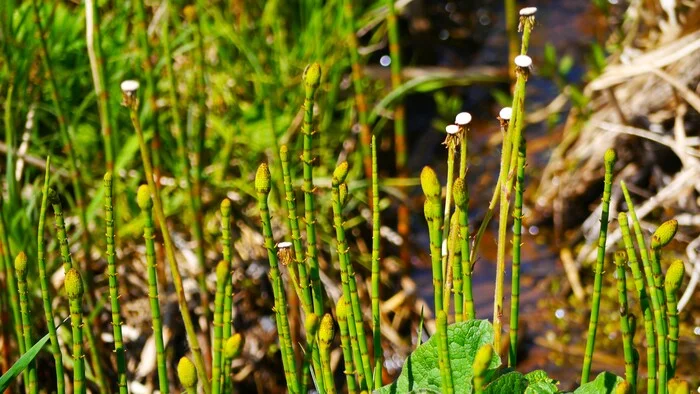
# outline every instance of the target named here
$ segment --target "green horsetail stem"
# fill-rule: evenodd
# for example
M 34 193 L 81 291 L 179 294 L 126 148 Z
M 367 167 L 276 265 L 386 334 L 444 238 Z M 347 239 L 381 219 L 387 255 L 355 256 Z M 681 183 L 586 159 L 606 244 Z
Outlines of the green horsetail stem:
M 303 107 L 304 115 L 302 126 L 303 144 L 302 160 L 303 164 L 303 186 L 305 209 L 305 217 L 307 237 L 307 261 L 312 288 L 313 306 L 313 312 L 320 316 L 323 312 L 323 297 L 320 279 L 316 234 L 315 207 L 313 177 L 313 163 L 314 159 L 312 155 L 313 117 L 314 95 L 320 83 L 321 75 L 321 68 L 318 63 L 308 65 L 304 72 L 305 94 Z
M 279 270 L 279 265 L 276 247 L 273 240 L 272 228 L 268 203 L 268 199 L 271 188 L 271 177 L 267 164 L 263 163 L 257 169 L 255 180 L 255 186 L 262 225 L 264 241 L 264 245 L 267 250 L 270 267 L 270 279 L 272 284 L 275 303 L 275 310 L 278 326 L 280 345 L 287 384 L 291 393 L 300 393 L 300 384 L 297 377 L 295 357 L 291 341 L 290 328 L 287 313 L 287 305 L 285 292 Z
M 306 262 L 304 262 L 302 241 L 297 213 L 296 198 L 292 184 L 293 184 L 289 167 L 289 155 L 287 146 L 283 145 L 280 149 L 280 155 L 283 174 L 283 178 L 288 215 L 288 224 L 292 233 L 292 240 L 294 252 L 294 263 L 291 267 L 295 267 L 298 271 L 298 283 L 301 290 L 301 296 L 302 306 L 306 314 L 313 312 L 312 306 L 311 289 L 309 286 Z
M 397 89 L 402 83 L 401 71 L 402 67 L 400 45 L 400 36 L 394 0 L 387 0 L 388 13 L 387 14 L 387 28 L 389 43 L 389 50 L 391 58 L 391 79 L 392 89 Z M 405 129 L 405 109 L 403 104 L 400 100 L 394 107 L 394 143 L 396 154 L 396 168 L 400 175 L 404 172 L 407 160 Z
M 669 380 L 668 385 L 668 394 L 690 394 L 690 387 L 688 382 L 684 380 L 678 378 L 674 378 Z
M 364 73 L 358 50 L 359 46 L 356 34 L 356 29 L 355 16 L 353 6 L 353 0 L 342 0 L 344 14 L 345 30 L 347 36 L 348 50 L 350 55 L 352 80 L 355 93 L 355 103 L 357 110 L 358 123 L 360 128 L 360 143 L 364 172 L 366 179 L 371 179 L 371 151 L 370 147 L 371 141 L 371 131 L 368 122 L 368 109 L 367 100 L 364 91 Z
M 222 340 L 225 341 L 231 336 L 232 330 L 233 287 L 232 282 L 233 246 L 231 236 L 231 202 L 228 198 L 224 198 L 220 204 L 221 220 L 221 239 L 223 260 L 228 261 L 229 265 L 230 273 L 224 289 L 224 300 L 222 322 Z
M 640 304 L 644 317 L 644 323 L 647 346 L 647 388 L 648 394 L 656 393 L 656 367 L 657 363 L 655 331 L 654 330 L 654 318 L 643 276 L 641 270 L 639 261 L 637 259 L 636 253 L 630 232 L 626 213 L 620 212 L 617 216 L 630 265 L 638 295 L 640 299 Z
M 682 260 L 675 260 L 670 266 L 666 273 L 665 282 L 665 289 L 668 313 L 669 327 L 669 334 L 668 338 L 669 344 L 669 378 L 673 378 L 675 374 L 678 352 L 679 330 L 679 325 L 677 299 L 677 292 L 679 291 L 685 272 L 685 268 Z
M 522 214 L 524 186 L 524 175 L 526 163 L 526 145 L 524 140 L 521 140 L 519 144 L 515 190 L 515 199 L 513 213 L 514 224 L 513 227 L 513 235 L 511 297 L 510 332 L 509 354 L 508 365 L 513 368 L 517 365 L 517 353 L 519 318 L 520 274 L 522 231 Z
M 37 237 L 37 257 L 40 285 L 43 303 L 44 315 L 47 322 L 47 327 L 51 343 L 50 350 L 54 358 L 57 386 L 56 390 L 57 394 L 65 394 L 64 372 L 61 351 L 53 315 L 52 298 L 49 292 L 50 286 L 46 266 L 44 235 L 46 213 L 48 205 L 48 198 L 50 173 L 50 157 L 47 157 L 44 184 L 42 190 L 42 201 L 40 210 Z
M 464 320 L 464 305 L 463 292 L 464 288 L 463 281 L 464 280 L 462 271 L 463 267 L 462 263 L 461 238 L 461 232 L 459 222 L 460 208 L 456 207 L 455 211 L 452 217 L 450 226 L 451 228 L 448 241 L 448 258 L 449 264 L 452 268 L 454 300 L 455 321 L 459 322 Z
M 101 132 L 105 149 L 105 155 L 106 171 L 114 171 L 115 145 L 113 132 L 113 120 L 109 103 L 109 89 L 105 88 L 106 62 L 103 56 L 101 42 L 100 21 L 98 3 L 94 0 L 85 0 L 85 11 L 86 33 L 88 54 L 95 93 L 97 98 Z
M 114 340 L 114 347 L 116 355 L 117 367 L 117 382 L 120 394 L 124 394 L 128 393 L 127 380 L 127 371 L 121 324 L 119 294 L 114 242 L 115 232 L 115 224 L 113 210 L 113 193 L 112 172 L 107 172 L 104 177 L 104 187 L 105 195 L 104 202 L 106 233 L 106 255 L 108 267 L 109 295 L 110 295 L 112 320 Z
M 426 198 L 424 206 L 424 214 L 428 225 L 430 240 L 430 249 L 434 291 L 434 306 L 436 315 L 443 307 L 443 278 L 441 260 L 442 232 L 440 228 L 442 223 L 442 217 L 440 196 L 441 188 L 439 181 L 435 172 L 431 168 L 426 166 L 421 173 L 421 185 Z
M 442 392 L 449 394 L 454 393 L 454 383 L 452 379 L 452 375 L 449 352 L 449 344 L 447 334 L 447 316 L 446 311 L 442 310 L 437 313 L 437 328 L 439 356 L 439 364 L 442 386 Z
M 369 361 L 361 311 L 359 307 L 359 302 L 353 268 L 349 256 L 349 251 L 343 226 L 342 213 L 343 202 L 341 197 L 340 186 L 344 183 L 348 173 L 348 162 L 342 162 L 334 171 L 332 179 L 332 197 L 333 219 L 336 234 L 338 258 L 340 268 L 343 297 L 346 304 L 345 309 L 347 318 L 350 322 L 349 329 L 354 364 L 357 372 L 361 390 L 365 390 L 371 387 L 371 368 Z M 354 315 L 359 312 L 359 316 Z
M 90 258 L 91 242 L 88 229 L 88 224 L 80 173 L 78 169 L 76 156 L 74 150 L 72 134 L 72 126 L 70 121 L 66 116 L 61 95 L 53 72 L 53 67 L 48 49 L 46 30 L 42 26 L 41 17 L 37 0 L 32 0 L 33 11 L 35 24 L 39 32 L 40 49 L 39 53 L 49 87 L 51 96 L 54 106 L 60 134 L 63 145 L 63 151 L 65 151 L 68 157 L 69 170 L 71 174 L 71 180 L 75 195 L 75 203 L 79 212 L 79 216 L 83 230 L 82 235 L 84 247 L 87 252 L 85 255 L 88 260 Z
M 86 394 L 84 357 L 82 348 L 83 344 L 83 315 L 82 305 L 84 289 L 82 279 L 78 270 L 74 268 L 70 268 L 66 273 L 64 283 L 65 290 L 69 300 L 69 307 L 71 316 L 71 320 L 73 340 L 73 367 L 74 371 L 73 388 L 73 392 L 77 394 Z
M 653 285 L 658 301 L 658 307 L 657 329 L 661 328 L 661 339 L 658 344 L 659 354 L 659 367 L 658 371 L 659 375 L 658 381 L 660 394 L 665 394 L 667 389 L 669 350 L 668 334 L 669 330 L 667 322 L 667 306 L 663 284 L 663 273 L 661 268 L 660 253 L 661 249 L 670 243 L 676 233 L 678 223 L 674 220 L 670 220 L 659 226 L 652 236 L 651 241 L 651 258 L 650 262 L 653 278 Z
M 244 346 L 244 339 L 240 333 L 237 333 L 227 338 L 223 346 L 223 356 L 224 362 L 222 368 L 221 386 L 223 393 L 233 393 L 233 387 L 231 379 L 232 372 L 232 361 L 237 358 L 242 354 Z M 225 379 L 224 376 L 228 376 L 228 379 Z
M 155 248 L 155 231 L 152 213 L 153 203 L 149 189 L 146 185 L 142 185 L 138 188 L 137 195 L 137 202 L 141 210 L 141 214 L 144 221 L 144 228 L 143 233 L 146 249 L 147 272 L 149 288 L 149 296 L 151 312 L 153 332 L 156 349 L 156 356 L 160 391 L 165 394 L 169 393 L 169 387 L 163 335 L 163 325 L 160 310 Z
M 623 342 L 623 346 L 625 363 L 625 374 L 626 380 L 632 388 L 632 392 L 636 392 L 635 390 L 637 378 L 637 370 L 634 364 L 634 355 L 633 334 L 630 326 L 627 296 L 626 280 L 625 265 L 627 261 L 627 255 L 624 250 L 620 250 L 615 253 L 614 257 L 616 268 L 616 276 L 618 296 L 620 306 L 619 310 L 620 314 L 620 324 Z
M 30 317 L 29 300 L 27 286 L 27 256 L 22 250 L 16 257 L 14 265 L 17 276 L 17 282 L 21 315 L 23 334 L 25 349 L 30 349 L 33 345 L 32 333 L 31 332 L 32 325 Z M 26 393 L 38 394 L 36 361 L 32 361 L 27 367 L 24 374 Z
M 131 120 L 138 139 L 142 162 L 149 190 L 153 200 L 155 215 L 161 229 L 165 246 L 166 256 L 169 264 L 181 314 L 185 328 L 189 346 L 194 357 L 197 372 L 200 376 L 205 393 L 210 394 L 211 388 L 207 381 L 206 370 L 204 361 L 192 318 L 189 309 L 178 264 L 175 257 L 175 249 L 167 225 L 159 189 L 155 185 L 149 150 L 141 127 L 138 112 L 138 99 L 136 95 L 139 83 L 135 81 L 124 81 L 121 86 L 123 94 L 123 103 L 129 110 Z
M 599 234 L 597 259 L 595 266 L 594 290 L 591 305 L 592 305 L 586 345 L 581 378 L 581 384 L 587 383 L 589 379 L 591 365 L 595 344 L 602 286 L 602 276 L 604 271 L 605 249 L 607 237 L 609 210 L 614 165 L 617 159 L 617 154 L 613 148 L 607 150 L 604 156 L 604 165 L 605 169 L 604 182 L 604 190 L 602 199 L 601 218 L 601 222 Z
M 475 357 L 472 365 L 473 373 L 473 385 L 475 394 L 482 393 L 484 392 L 486 374 L 492 358 L 494 350 L 491 344 L 484 344 L 478 351 Z
M 455 180 L 453 187 L 454 200 L 458 210 L 456 213 L 459 217 L 459 232 L 461 259 L 462 290 L 456 289 L 455 302 L 456 300 L 455 308 L 457 308 L 457 291 L 463 299 L 463 307 L 462 320 L 470 320 L 475 318 L 475 309 L 472 291 L 472 268 L 470 264 L 469 228 L 468 215 L 469 198 L 468 187 L 464 178 L 460 177 Z
M 212 393 L 217 394 L 221 393 L 222 387 L 220 379 L 222 372 L 223 334 L 223 313 L 226 283 L 230 282 L 230 263 L 226 260 L 221 260 L 216 267 L 216 290 L 215 299 L 214 320 L 213 324 L 214 328 L 214 339 L 212 347 L 213 351 L 212 372 Z
M 333 317 L 327 313 L 322 318 L 319 330 L 319 344 L 322 368 L 324 379 L 325 389 L 327 393 L 336 393 L 336 391 L 333 374 L 330 361 L 330 349 L 335 333 Z
M 340 330 L 341 338 L 341 346 L 343 354 L 344 364 L 344 372 L 347 382 L 348 394 L 358 393 L 358 389 L 355 377 L 355 372 L 353 364 L 353 356 L 349 334 L 348 321 L 347 317 L 349 310 L 344 296 L 341 296 L 338 300 L 336 308 L 336 315 Z
M 20 354 L 24 354 L 26 349 L 24 344 L 22 324 L 17 283 L 15 276 L 15 269 L 11 257 L 11 253 L 9 239 L 4 215 L 2 195 L 0 193 L 0 243 L 5 270 L 7 291 L 8 291 L 10 308 L 12 312 L 12 321 L 14 324 L 14 328 Z
M 380 244 L 381 240 L 380 229 L 380 218 L 377 153 L 376 141 L 376 137 L 372 135 L 372 247 L 371 286 L 372 290 L 371 295 L 371 301 L 373 324 L 372 323 L 374 358 L 375 362 L 373 376 L 374 390 L 380 389 L 382 383 L 382 361 L 383 357 L 381 343 L 380 275 Z M 390 2 L 391 6 L 393 9 L 393 2 Z
M 314 369 L 316 373 L 321 372 L 320 361 L 320 353 L 316 344 L 317 336 L 321 321 L 317 315 L 313 313 L 310 313 L 306 315 L 304 326 L 306 334 L 306 345 L 304 351 L 304 355 L 302 367 L 302 391 L 307 394 L 310 383 L 310 369 L 312 361 L 312 356 L 319 355 L 319 365 L 318 369 L 314 364 Z M 320 383 L 318 388 L 320 393 L 324 394 L 326 388 Z M 316 379 L 321 379 L 319 374 Z M 322 384 L 323 380 L 320 380 Z
M 459 126 L 451 124 L 446 127 L 447 137 L 443 143 L 447 148 L 448 152 L 447 165 L 447 178 L 443 219 L 442 228 L 442 234 L 443 240 L 450 241 L 451 222 L 452 190 L 454 178 L 455 157 L 458 146 L 460 142 Z M 444 292 L 448 294 L 444 299 L 443 310 L 449 311 L 451 298 L 450 293 L 452 285 L 452 260 L 448 259 L 448 253 L 442 254 L 442 265 L 444 281 Z
M 195 366 L 190 359 L 186 357 L 182 357 L 178 363 L 177 368 L 178 379 L 185 390 L 186 394 L 197 394 L 197 388 L 198 378 L 199 372 L 197 371 Z

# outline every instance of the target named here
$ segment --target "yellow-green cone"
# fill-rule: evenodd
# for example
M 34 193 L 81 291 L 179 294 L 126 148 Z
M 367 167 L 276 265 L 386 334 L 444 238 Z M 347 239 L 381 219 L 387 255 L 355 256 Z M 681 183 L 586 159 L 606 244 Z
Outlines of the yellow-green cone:
M 669 244 L 675 235 L 677 231 L 678 226 L 678 222 L 674 219 L 665 222 L 659 226 L 652 236 L 651 245 L 652 249 L 657 249 L 662 248 Z

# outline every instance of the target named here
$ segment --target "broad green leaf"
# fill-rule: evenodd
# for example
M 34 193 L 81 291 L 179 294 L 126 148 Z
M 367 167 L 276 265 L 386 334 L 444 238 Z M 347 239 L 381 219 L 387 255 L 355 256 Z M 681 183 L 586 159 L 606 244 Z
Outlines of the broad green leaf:
M 11 384 L 15 377 L 22 373 L 35 358 L 44 346 L 50 339 L 49 334 L 47 334 L 42 338 L 17 360 L 11 368 L 4 374 L 0 378 L 0 392 L 4 392 L 7 387 Z
M 559 392 L 557 385 L 559 382 L 549 377 L 545 371 L 541 370 L 535 370 L 525 375 L 525 378 L 528 382 L 528 386 L 526 390 L 525 389 L 525 394 L 554 394 Z
M 448 335 L 450 362 L 452 371 L 455 394 L 472 392 L 472 364 L 479 347 L 493 342 L 493 328 L 487 320 L 471 320 L 457 323 L 448 326 Z M 393 383 L 374 391 L 379 394 L 390 394 L 407 393 L 419 390 L 441 391 L 441 381 L 438 363 L 438 355 L 437 338 L 434 334 L 429 340 L 419 347 L 407 358 L 399 378 Z M 493 375 L 494 371 L 502 362 L 495 353 L 491 361 L 489 375 Z
M 624 379 L 606 371 L 599 374 L 596 379 L 581 386 L 573 392 L 575 394 L 609 394 L 613 393 L 618 384 L 625 380 Z
M 510 372 L 503 375 L 491 382 L 485 389 L 485 394 L 522 394 L 525 392 L 528 382 L 525 377 L 525 376 L 518 372 Z

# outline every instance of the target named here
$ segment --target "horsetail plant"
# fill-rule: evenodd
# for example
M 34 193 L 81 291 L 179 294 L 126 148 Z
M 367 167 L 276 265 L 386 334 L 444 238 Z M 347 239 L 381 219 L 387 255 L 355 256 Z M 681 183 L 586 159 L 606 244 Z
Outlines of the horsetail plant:
M 461 239 L 461 235 L 459 223 L 460 209 L 457 207 L 452 217 L 450 225 L 451 229 L 448 242 L 448 261 L 452 268 L 453 285 L 452 292 L 454 292 L 454 302 L 455 321 L 460 322 L 464 320 L 464 309 L 463 286 L 464 276 L 462 271 L 463 267 L 462 262 Z M 448 286 L 448 295 L 450 290 Z
M 153 202 L 151 198 L 150 191 L 146 185 L 142 185 L 138 188 L 137 195 L 137 203 L 139 206 L 144 223 L 143 235 L 146 248 L 146 253 L 147 273 L 149 289 L 149 297 L 152 321 L 153 333 L 156 349 L 156 356 L 159 384 L 160 391 L 164 394 L 168 394 L 169 390 L 163 333 L 163 327 L 160 308 L 158 289 L 158 281 L 156 265 L 155 242 L 155 235 L 154 223 L 152 214 Z
M 314 364 L 314 369 L 317 374 L 321 371 L 320 362 L 320 353 L 317 345 L 316 347 L 317 336 L 321 321 L 317 315 L 313 313 L 306 314 L 304 325 L 306 336 L 306 345 L 304 351 L 304 356 L 302 366 L 302 385 L 301 387 L 304 393 L 307 393 L 310 382 L 310 370 L 313 354 L 319 354 L 319 369 Z M 318 388 L 321 394 L 324 394 L 323 380 L 319 380 Z M 316 379 L 320 379 L 320 375 L 316 375 Z
M 313 312 L 320 316 L 323 312 L 323 299 L 319 269 L 315 219 L 315 207 L 313 177 L 313 163 L 314 159 L 312 155 L 313 117 L 314 95 L 320 84 L 321 76 L 321 66 L 317 63 L 312 63 L 305 69 L 303 77 L 305 85 L 305 95 L 303 107 L 304 115 L 302 126 L 303 144 L 302 160 L 303 164 L 303 185 L 307 239 L 307 261 L 312 289 L 313 305 Z
M 217 394 L 221 393 L 222 388 L 220 379 L 222 372 L 223 334 L 223 313 L 226 283 L 230 282 L 230 265 L 228 261 L 224 259 L 219 262 L 216 268 L 216 290 L 215 299 L 214 322 L 213 321 L 214 332 L 212 370 L 212 393 Z
M 581 384 L 587 383 L 589 378 L 597 328 L 602 282 L 602 277 L 604 269 L 605 251 L 607 236 L 609 209 L 611 194 L 613 171 L 617 158 L 617 154 L 615 150 L 611 148 L 606 151 L 604 157 L 604 165 L 605 169 L 604 182 L 604 190 L 602 199 L 601 220 L 598 243 L 598 252 L 595 267 L 594 290 L 591 305 L 592 305 L 582 371 L 581 380 Z
M 508 365 L 514 368 L 517 363 L 517 340 L 519 324 L 520 271 L 521 255 L 522 223 L 522 214 L 524 183 L 524 172 L 526 164 L 526 144 L 524 139 L 520 141 L 518 153 L 516 182 L 515 187 L 515 198 L 513 214 L 514 223 L 513 228 L 512 270 L 511 293 L 510 336 Z
M 344 362 L 344 372 L 347 382 L 348 394 L 356 394 L 358 390 L 357 384 L 355 378 L 355 372 L 353 364 L 353 358 L 352 347 L 349 335 L 348 320 L 347 315 L 349 310 L 344 296 L 340 296 L 336 305 L 336 316 L 340 330 L 341 340 L 341 345 Z
M 270 265 L 270 278 L 272 285 L 274 294 L 276 319 L 279 327 L 280 347 L 287 384 L 291 393 L 300 393 L 300 386 L 296 372 L 296 364 L 291 340 L 285 292 L 283 286 L 282 279 L 280 275 L 278 257 L 276 253 L 277 249 L 274 243 L 273 238 L 270 214 L 267 202 L 271 188 L 271 177 L 267 164 L 263 163 L 258 168 L 255 179 L 255 187 L 263 230 L 264 246 L 267 250 L 268 257 Z
M 182 357 L 178 363 L 177 368 L 178 379 L 185 390 L 186 394 L 196 394 L 197 392 L 198 375 L 200 374 L 193 363 L 190 359 L 186 357 Z
M 233 284 L 232 279 L 233 249 L 231 237 L 231 202 L 228 198 L 224 198 L 220 204 L 221 220 L 221 239 L 223 260 L 228 262 L 229 266 L 229 274 L 224 287 L 224 295 L 222 321 L 222 342 L 224 346 L 231 337 L 233 326 L 232 316 L 233 304 Z M 225 391 L 227 386 L 231 384 L 231 378 L 228 372 L 229 367 L 225 366 L 222 371 L 220 387 Z M 224 365 L 230 365 L 230 361 L 229 363 Z
M 443 216 L 442 233 L 443 240 L 449 240 L 451 218 L 452 194 L 452 189 L 454 178 L 454 166 L 456 152 L 460 142 L 460 127 L 456 125 L 452 124 L 445 127 L 447 136 L 443 143 L 447 148 L 448 152 L 447 163 L 447 175 L 446 192 L 444 212 Z M 444 291 L 449 295 L 452 283 L 452 269 L 451 265 L 452 261 L 448 257 L 448 253 L 444 253 L 442 257 L 442 265 L 444 281 Z M 444 300 L 443 310 L 449 310 L 449 306 L 451 297 L 447 296 Z
M 615 271 L 616 275 L 618 298 L 620 305 L 619 311 L 620 315 L 620 324 L 623 341 L 623 346 L 625 365 L 625 377 L 627 382 L 632 387 L 632 392 L 636 392 L 637 372 L 634 359 L 633 330 L 630 324 L 630 317 L 628 307 L 626 281 L 625 265 L 627 261 L 627 255 L 624 250 L 620 250 L 615 253 L 614 258 L 616 269 Z
M 156 218 L 161 228 L 167 259 L 169 263 L 172 278 L 189 345 L 194 358 L 197 372 L 200 376 L 205 393 L 210 394 L 211 388 L 208 383 L 204 361 L 190 312 L 188 306 L 182 279 L 175 256 L 175 249 L 168 229 L 160 195 L 160 190 L 155 185 L 149 150 L 140 124 L 138 113 L 138 100 L 136 96 L 139 85 L 138 81 L 128 80 L 121 83 L 121 87 L 123 94 L 123 105 L 128 108 L 133 127 L 137 135 L 143 165 L 149 191 L 152 198 Z
M 372 242 L 372 247 L 371 286 L 372 290 L 371 295 L 373 341 L 374 357 L 375 363 L 373 373 L 374 390 L 381 388 L 382 378 L 382 363 L 380 303 L 380 240 L 380 219 L 379 196 L 377 155 L 376 137 L 372 135 Z M 393 7 L 393 1 L 390 6 Z
M 665 291 L 668 311 L 669 331 L 668 341 L 669 349 L 669 355 L 668 374 L 669 378 L 673 378 L 675 373 L 678 353 L 679 329 L 679 324 L 677 302 L 677 293 L 680 288 L 685 272 L 684 263 L 680 260 L 675 260 L 670 266 L 666 274 L 664 287 Z
M 447 314 L 444 310 L 440 310 L 437 314 L 437 321 L 438 349 L 439 355 L 438 359 L 442 385 L 442 392 L 445 393 L 450 394 L 454 393 L 454 386 L 449 353 L 449 343 L 447 333 Z
M 341 196 L 341 185 L 345 182 L 348 172 L 348 162 L 342 162 L 334 171 L 332 179 L 332 193 L 333 221 L 336 233 L 337 249 L 341 275 L 342 289 L 346 306 L 345 311 L 349 322 L 349 330 L 353 354 L 353 359 L 356 369 L 361 390 L 365 390 L 371 387 L 371 368 L 368 355 L 366 339 L 364 333 L 362 317 L 353 269 L 349 256 L 348 247 L 343 226 L 342 213 L 343 202 Z
M 483 393 L 485 384 L 485 376 L 491 361 L 494 350 L 491 344 L 484 344 L 477 352 L 472 365 L 473 373 L 473 385 L 475 394 Z
M 49 291 L 50 287 L 46 265 L 44 235 L 46 213 L 48 205 L 49 186 L 51 157 L 47 157 L 46 162 L 46 167 L 42 192 L 42 199 L 39 217 L 37 236 L 37 258 L 39 277 L 44 313 L 51 344 L 50 349 L 54 359 L 56 380 L 57 381 L 56 394 L 65 394 L 64 370 L 63 367 L 62 356 L 53 315 L 53 308 Z
M 73 367 L 74 371 L 73 386 L 73 392 L 77 394 L 82 394 L 86 393 L 85 378 L 85 369 L 83 351 L 83 314 L 82 305 L 84 289 L 82 279 L 78 270 L 74 268 L 70 268 L 66 273 L 64 283 L 65 290 L 69 300 L 73 340 Z
M 227 393 L 233 393 L 233 388 L 230 376 L 232 373 L 232 361 L 237 358 L 242 354 L 244 346 L 244 339 L 240 333 L 236 333 L 228 338 L 223 345 L 223 361 L 221 381 L 222 392 Z
M 620 212 L 618 215 L 618 220 L 626 249 L 635 284 L 640 301 L 640 305 L 643 312 L 645 332 L 647 344 L 647 386 L 648 394 L 656 393 L 656 367 L 657 363 L 656 346 L 656 341 L 654 327 L 654 318 L 649 299 L 646 286 L 642 274 L 630 232 L 626 213 Z
M 33 344 L 31 329 L 32 325 L 30 317 L 29 302 L 27 282 L 27 256 L 23 250 L 16 257 L 14 265 L 17 276 L 17 282 L 21 315 L 23 335 L 23 339 L 25 344 L 25 349 L 30 349 Z M 25 380 L 25 386 L 27 394 L 38 394 L 36 362 L 32 361 L 27 367 L 24 374 Z
M 421 185 L 426 198 L 424 205 L 424 214 L 428 225 L 430 241 L 430 248 L 434 293 L 434 302 L 436 315 L 443 307 L 443 278 L 441 260 L 442 233 L 440 227 L 442 222 L 441 213 L 441 206 L 440 195 L 441 187 L 436 174 L 431 168 L 426 166 L 421 173 Z
M 17 282 L 15 278 L 15 269 L 10 256 L 11 253 L 9 240 L 2 207 L 2 197 L 0 193 L 0 232 L 3 256 L 2 257 L 4 262 L 6 279 L 6 285 L 8 289 L 10 308 L 12 312 L 12 320 L 14 324 L 15 334 L 17 338 L 19 353 L 24 354 L 25 350 L 25 343 L 23 337 L 23 332 Z
M 322 368 L 324 379 L 325 389 L 327 393 L 336 393 L 335 385 L 330 360 L 330 349 L 335 333 L 333 317 L 327 313 L 322 318 L 319 330 L 319 344 Z
M 462 276 L 461 280 L 462 288 L 455 287 L 455 308 L 462 308 L 462 317 L 456 316 L 456 321 L 470 320 L 475 318 L 475 309 L 472 291 L 472 268 L 470 262 L 470 258 L 468 212 L 469 201 L 468 186 L 462 177 L 455 179 L 453 187 L 454 198 L 457 209 L 456 213 L 459 217 L 459 233 L 461 260 L 461 272 Z M 463 308 L 459 305 L 458 294 L 463 303 Z M 457 285 L 457 278 L 455 278 L 455 285 Z
M 109 292 L 112 311 L 112 320 L 114 340 L 114 347 L 116 355 L 118 377 L 117 382 L 120 394 L 124 394 L 128 393 L 127 382 L 125 353 L 121 325 L 122 325 L 120 311 L 117 271 L 115 257 L 115 246 L 114 244 L 115 224 L 113 212 L 113 193 L 112 172 L 107 172 L 104 177 L 104 187 L 105 195 L 104 202 L 106 233 L 106 253 L 108 269 Z

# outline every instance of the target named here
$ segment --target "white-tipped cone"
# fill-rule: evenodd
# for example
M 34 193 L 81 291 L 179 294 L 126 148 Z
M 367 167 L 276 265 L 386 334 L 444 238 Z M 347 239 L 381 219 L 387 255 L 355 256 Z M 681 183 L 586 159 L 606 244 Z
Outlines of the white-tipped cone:
M 457 134 L 458 133 L 460 129 L 459 126 L 458 126 L 454 124 L 451 124 L 446 126 L 446 132 L 451 135 Z
M 532 60 L 529 56 L 525 55 L 519 55 L 515 57 L 514 61 L 515 65 L 521 68 L 529 68 L 532 64 Z
M 121 82 L 120 86 L 123 93 L 130 94 L 134 93 L 139 87 L 139 82 L 135 80 L 124 80 L 126 81 Z
M 287 249 L 292 247 L 292 243 L 290 242 L 284 241 L 286 242 L 281 242 L 277 244 L 278 249 Z
M 537 8 L 535 7 L 524 7 L 526 8 L 522 8 L 519 13 L 520 15 L 521 16 L 526 17 L 535 15 Z
M 512 116 L 512 108 L 510 107 L 505 107 L 501 109 L 499 113 L 499 117 L 504 120 L 510 120 Z
M 461 112 L 456 116 L 455 123 L 456 124 L 460 126 L 464 126 L 470 123 L 472 119 L 472 117 L 470 113 L 466 112 Z

